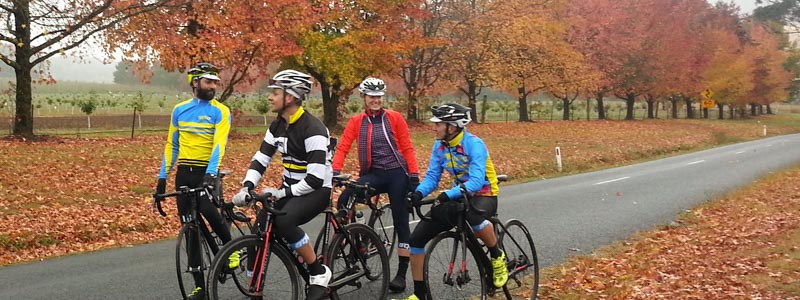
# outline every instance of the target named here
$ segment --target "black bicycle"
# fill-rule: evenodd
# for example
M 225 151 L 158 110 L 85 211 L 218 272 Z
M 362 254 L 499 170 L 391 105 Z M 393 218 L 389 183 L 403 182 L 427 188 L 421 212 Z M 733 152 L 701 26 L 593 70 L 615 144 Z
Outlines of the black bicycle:
M 251 194 L 250 199 L 261 206 L 260 213 L 265 221 L 263 227 L 257 229 L 256 233 L 240 237 L 225 245 L 213 262 L 207 283 L 210 299 L 238 299 L 242 298 L 261 299 L 268 297 L 272 299 L 303 299 L 308 286 L 309 274 L 301 257 L 289 248 L 285 240 L 272 234 L 274 217 L 286 214 L 274 208 L 274 199 L 268 194 L 257 195 Z M 388 294 L 389 273 L 388 256 L 378 237 L 372 229 L 363 224 L 356 223 L 343 225 L 337 221 L 330 207 L 325 212 L 325 226 L 332 226 L 335 235 L 330 239 L 324 239 L 321 248 L 315 250 L 324 263 L 330 267 L 333 275 L 327 291 L 331 299 L 385 299 Z M 240 266 L 233 270 L 229 270 L 227 256 L 238 251 L 241 261 Z M 237 278 L 233 282 L 246 282 L 243 286 L 228 283 L 227 277 Z M 301 277 L 306 284 L 302 286 Z
M 245 227 L 248 233 L 251 227 L 250 218 L 238 211 L 233 210 L 234 204 L 222 201 L 222 178 L 231 171 L 220 171 L 219 176 L 214 185 L 204 185 L 203 187 L 193 188 L 182 186 L 175 192 L 157 195 L 155 203 L 159 212 L 163 217 L 167 215 L 163 210 L 161 204 L 164 198 L 187 195 L 191 202 L 190 209 L 186 214 L 181 216 L 183 224 L 178 235 L 176 245 L 176 264 L 177 276 L 181 294 L 184 299 L 194 290 L 194 277 L 199 276 L 203 277 L 211 264 L 212 259 L 219 250 L 223 243 L 216 233 L 209 230 L 205 220 L 199 216 L 197 199 L 208 194 L 212 201 L 218 208 L 223 218 L 227 224 L 226 228 L 232 228 L 231 233 L 232 237 L 245 235 Z M 189 251 L 199 251 L 198 255 L 199 261 L 189 262 Z
M 394 250 L 397 240 L 397 234 L 394 229 L 390 202 L 381 203 L 379 195 L 374 188 L 370 187 L 368 183 L 364 184 L 360 184 L 350 179 L 353 175 L 347 174 L 333 176 L 333 183 L 338 187 L 344 187 L 353 191 L 344 206 L 344 209 L 337 211 L 338 221 L 343 224 L 358 223 L 365 224 L 373 229 L 381 240 L 386 249 L 387 255 L 391 256 Z M 322 244 L 322 240 L 331 237 L 332 233 L 329 227 L 322 227 L 315 243 L 315 249 Z M 368 219 L 364 220 L 364 212 L 356 207 L 359 203 L 367 205 L 371 211 Z
M 489 257 L 488 250 L 476 236 L 464 217 L 469 210 L 475 210 L 466 195 L 460 200 L 462 204 L 454 229 L 439 234 L 427 244 L 424 265 L 424 280 L 428 285 L 430 299 L 475 299 L 477 294 L 479 299 L 485 299 L 496 294 L 498 289 L 493 286 L 493 270 Z M 509 281 L 501 288 L 507 300 L 522 298 L 535 300 L 538 294 L 539 274 L 539 265 L 533 240 L 528 230 L 520 220 L 512 219 L 504 224 L 495 216 L 488 219 L 494 225 L 498 246 L 505 252 Z M 421 212 L 420 206 L 416 206 L 416 212 L 424 221 L 432 220 Z M 421 205 L 438 204 L 435 199 L 422 200 Z M 508 176 L 500 175 L 498 181 L 506 181 Z M 461 184 L 462 194 L 468 195 Z

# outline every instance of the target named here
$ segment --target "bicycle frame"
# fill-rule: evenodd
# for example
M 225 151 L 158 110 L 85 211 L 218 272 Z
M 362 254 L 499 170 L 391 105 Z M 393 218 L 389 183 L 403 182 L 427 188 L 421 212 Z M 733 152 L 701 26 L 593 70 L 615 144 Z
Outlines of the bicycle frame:
M 310 275 L 308 272 L 302 257 L 298 256 L 295 251 L 291 251 L 286 242 L 281 239 L 276 238 L 272 233 L 274 216 L 285 214 L 284 212 L 273 208 L 274 201 L 267 199 L 271 196 L 260 195 L 252 197 L 264 205 L 260 213 L 266 213 L 263 231 L 260 226 L 256 234 L 264 237 L 264 244 L 257 252 L 255 261 L 253 267 L 253 274 L 259 273 L 257 277 L 255 275 L 251 278 L 250 287 L 255 283 L 255 293 L 262 290 L 261 282 L 263 282 L 262 271 L 263 266 L 268 264 L 272 247 L 281 247 L 289 253 L 292 253 L 295 257 L 294 262 L 295 266 L 307 285 Z M 326 219 L 323 230 L 327 236 L 327 226 L 333 226 L 335 234 L 342 234 L 347 242 L 351 247 L 356 244 L 345 229 L 336 219 L 331 209 L 329 208 L 324 211 L 326 215 Z M 366 260 L 364 256 L 359 256 L 359 261 L 363 267 L 357 272 L 329 283 L 328 290 L 333 291 L 366 274 Z M 325 264 L 329 263 L 328 258 L 323 254 L 327 252 L 328 244 L 330 239 L 326 236 L 323 240 L 322 252 L 319 252 L 320 249 L 314 249 L 318 259 L 322 259 Z

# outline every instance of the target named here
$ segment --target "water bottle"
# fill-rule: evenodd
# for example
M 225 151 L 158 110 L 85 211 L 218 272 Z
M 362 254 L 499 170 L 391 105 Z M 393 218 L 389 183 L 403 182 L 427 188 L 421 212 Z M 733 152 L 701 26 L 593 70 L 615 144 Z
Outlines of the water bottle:
M 365 220 L 363 212 L 359 210 L 356 210 L 356 214 L 355 212 L 356 218 L 356 223 L 363 224 L 367 223 L 365 221 Z

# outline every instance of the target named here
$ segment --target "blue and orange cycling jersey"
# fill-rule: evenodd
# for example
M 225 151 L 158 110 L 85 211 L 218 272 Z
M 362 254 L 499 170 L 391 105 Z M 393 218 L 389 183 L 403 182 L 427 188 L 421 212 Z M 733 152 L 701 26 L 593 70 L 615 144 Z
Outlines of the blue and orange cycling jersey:
M 487 148 L 482 140 L 468 132 L 465 129 L 449 142 L 439 141 L 434 143 L 428 169 L 425 177 L 416 190 L 425 196 L 434 191 L 438 185 L 442 172 L 446 170 L 455 178 L 452 189 L 445 191 L 450 199 L 456 199 L 462 196 L 458 183 L 464 183 L 467 192 L 479 196 L 497 196 L 499 191 L 496 173 Z
M 166 178 L 175 163 L 185 166 L 207 166 L 206 174 L 216 174 L 225 152 L 225 148 L 231 124 L 231 119 L 228 107 L 215 100 L 207 101 L 194 98 L 179 103 L 173 108 L 170 125 L 161 168 L 159 172 L 159 178 Z

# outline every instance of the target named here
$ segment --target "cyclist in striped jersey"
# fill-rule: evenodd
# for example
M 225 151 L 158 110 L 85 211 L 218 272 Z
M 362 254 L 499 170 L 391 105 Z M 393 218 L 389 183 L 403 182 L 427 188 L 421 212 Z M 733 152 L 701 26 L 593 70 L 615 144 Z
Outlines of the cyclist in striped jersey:
M 278 113 L 279 117 L 272 122 L 259 149 L 254 156 L 242 184 L 241 190 L 234 196 L 233 201 L 238 206 L 247 205 L 249 191 L 255 189 L 276 151 L 281 153 L 283 169 L 283 184 L 277 188 L 268 188 L 263 191 L 271 193 L 277 200 L 275 207 L 286 212 L 286 215 L 274 216 L 274 231 L 287 241 L 290 247 L 300 255 L 308 265 L 310 287 L 306 299 L 322 299 L 331 277 L 331 271 L 327 266 L 322 265 L 309 242 L 309 237 L 299 226 L 310 221 L 327 207 L 330 198 L 332 175 L 328 130 L 320 120 L 304 110 L 301 105 L 312 86 L 311 76 L 294 70 L 285 70 L 274 75 L 271 86 L 272 90 L 269 99 L 272 111 Z M 264 226 L 264 220 L 257 218 L 256 223 L 259 227 Z

